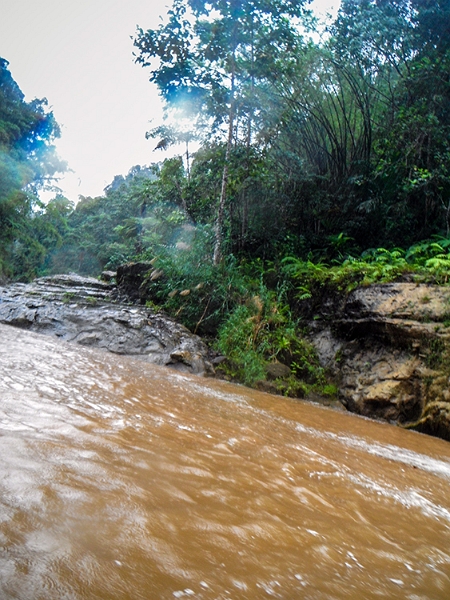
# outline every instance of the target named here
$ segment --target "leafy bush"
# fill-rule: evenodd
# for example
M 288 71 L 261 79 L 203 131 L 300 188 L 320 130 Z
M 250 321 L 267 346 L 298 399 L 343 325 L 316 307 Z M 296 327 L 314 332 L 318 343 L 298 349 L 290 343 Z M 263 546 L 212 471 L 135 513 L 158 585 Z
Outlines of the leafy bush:
M 304 395 L 312 385 L 325 383 L 323 371 L 319 365 L 317 355 L 311 344 L 303 339 L 298 324 L 293 318 L 288 305 L 283 302 L 283 290 L 276 292 L 269 290 L 261 284 L 258 294 L 248 299 L 246 304 L 237 307 L 229 316 L 218 331 L 217 349 L 229 359 L 225 367 L 227 374 L 247 385 L 254 386 L 258 381 L 266 378 L 266 368 L 267 364 L 278 360 L 291 368 L 292 376 L 288 384 L 293 395 Z
M 443 284 L 448 283 L 450 275 L 450 239 L 440 236 L 436 236 L 431 240 L 427 240 L 414 245 L 408 251 L 406 255 L 409 260 L 417 265 L 419 274 L 421 279 L 429 280 L 435 283 Z
M 303 299 L 311 297 L 312 291 L 315 287 L 327 284 L 340 290 L 350 291 L 359 285 L 366 285 L 389 282 L 407 273 L 415 272 L 416 266 L 409 263 L 405 258 L 405 253 L 402 249 L 387 250 L 383 248 L 369 250 L 363 253 L 360 258 L 347 257 L 341 264 L 330 266 L 323 263 L 314 263 L 310 261 L 306 261 L 293 257 L 287 257 L 283 259 L 284 273 L 298 282 L 300 282 L 298 298 Z
M 139 256 L 140 261 L 151 259 L 155 269 L 149 274 L 147 282 L 147 296 L 166 312 L 181 322 L 193 332 L 205 335 L 213 336 L 224 319 L 242 300 L 246 296 L 253 285 L 234 256 L 230 255 L 218 267 L 212 264 L 213 229 L 209 226 L 196 225 L 196 227 L 188 226 L 189 237 L 177 239 L 176 244 L 155 246 L 153 252 L 158 252 L 156 257 L 147 252 Z
M 265 361 L 262 353 L 258 353 L 256 345 L 256 340 L 257 334 L 255 320 L 256 315 L 254 310 L 248 306 L 238 306 L 231 314 L 219 331 L 219 336 L 217 347 L 230 361 L 230 364 L 227 368 L 228 374 L 247 385 L 252 385 L 257 381 L 265 378 L 265 372 L 264 367 Z
M 376 283 L 386 283 L 408 275 L 419 281 L 441 284 L 449 283 L 450 276 L 450 238 L 438 238 L 421 242 L 411 247 L 407 251 L 397 248 L 390 250 L 382 248 L 368 250 L 362 253 L 359 258 L 348 257 L 339 264 L 328 265 L 321 262 L 314 262 L 291 256 L 285 257 L 282 261 L 284 275 L 296 282 L 297 300 L 310 299 L 315 289 L 326 285 L 341 290 L 350 291 L 360 285 L 364 286 Z

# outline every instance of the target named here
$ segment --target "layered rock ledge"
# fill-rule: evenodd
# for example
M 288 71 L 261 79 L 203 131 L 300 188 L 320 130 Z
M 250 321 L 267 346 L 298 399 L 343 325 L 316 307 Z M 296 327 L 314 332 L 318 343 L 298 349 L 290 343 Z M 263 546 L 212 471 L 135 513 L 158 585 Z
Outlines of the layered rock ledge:
M 320 308 L 320 318 L 313 328 L 312 340 L 318 351 L 321 362 L 336 378 L 342 403 L 351 411 L 365 416 L 379 418 L 450 440 L 450 287 L 400 282 L 362 287 L 345 296 L 330 297 Z
M 118 354 L 134 356 L 147 362 L 168 366 L 181 371 L 204 375 L 214 374 L 214 370 L 209 360 L 209 350 L 198 336 L 192 334 L 183 326 L 168 317 L 144 307 L 117 303 L 117 288 L 114 284 L 76 275 L 57 275 L 40 278 L 29 284 L 14 283 L 0 288 L 0 322 L 87 346 L 91 346 Z

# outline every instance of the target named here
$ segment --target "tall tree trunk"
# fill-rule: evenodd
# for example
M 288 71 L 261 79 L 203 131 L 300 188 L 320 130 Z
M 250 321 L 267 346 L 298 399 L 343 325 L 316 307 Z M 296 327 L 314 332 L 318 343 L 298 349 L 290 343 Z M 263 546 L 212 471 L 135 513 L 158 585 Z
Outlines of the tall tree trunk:
M 226 199 L 229 168 L 229 159 L 231 151 L 233 136 L 235 113 L 235 54 L 233 51 L 232 60 L 231 82 L 230 97 L 230 103 L 229 124 L 224 166 L 223 168 L 221 190 L 215 225 L 215 241 L 213 257 L 213 264 L 218 265 L 222 259 L 223 233 L 223 229 L 224 211 Z
M 255 91 L 255 78 L 254 74 L 255 64 L 253 18 L 251 18 L 251 62 L 250 75 L 251 79 L 250 94 L 250 104 L 248 108 L 249 112 L 247 118 L 246 152 L 246 175 L 247 183 L 250 177 L 250 171 L 251 161 L 250 156 L 252 141 L 253 107 L 252 104 Z M 239 244 L 240 242 L 240 250 L 244 249 L 247 236 L 249 208 L 249 203 L 247 185 L 243 188 L 242 201 L 242 218 Z
M 185 152 L 186 160 L 186 164 L 187 180 L 189 184 L 190 182 L 190 175 L 191 177 L 190 168 L 190 158 L 189 145 L 189 141 L 187 137 L 186 136 L 185 144 L 185 148 L 186 148 Z

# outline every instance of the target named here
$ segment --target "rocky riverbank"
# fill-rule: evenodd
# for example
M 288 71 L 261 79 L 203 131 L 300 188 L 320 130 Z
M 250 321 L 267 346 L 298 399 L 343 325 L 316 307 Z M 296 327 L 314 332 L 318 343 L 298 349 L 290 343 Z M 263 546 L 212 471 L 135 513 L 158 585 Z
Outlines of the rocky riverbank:
M 192 334 L 184 327 L 168 317 L 142 306 L 129 305 L 117 302 L 118 292 L 114 284 L 76 275 L 58 275 L 40 278 L 29 284 L 14 283 L 0 288 L 0 322 L 87 346 L 95 347 L 118 354 L 134 356 L 146 361 L 201 375 L 213 375 L 214 370 L 209 360 L 209 350 L 199 337 Z
M 348 410 L 365 416 L 384 420 L 450 440 L 450 288 L 406 282 L 361 287 L 348 294 L 332 294 L 314 306 L 314 318 L 309 322 L 310 339 L 317 351 L 321 364 L 337 387 L 339 400 Z M 208 348 L 201 339 L 170 318 L 143 306 L 149 283 L 148 272 L 151 265 L 140 264 L 122 268 L 114 284 L 113 274 L 106 275 L 107 282 L 70 274 L 40 278 L 29 284 L 16 284 L 0 287 L 0 322 L 119 354 L 136 356 L 145 361 L 201 375 L 214 375 L 213 358 Z

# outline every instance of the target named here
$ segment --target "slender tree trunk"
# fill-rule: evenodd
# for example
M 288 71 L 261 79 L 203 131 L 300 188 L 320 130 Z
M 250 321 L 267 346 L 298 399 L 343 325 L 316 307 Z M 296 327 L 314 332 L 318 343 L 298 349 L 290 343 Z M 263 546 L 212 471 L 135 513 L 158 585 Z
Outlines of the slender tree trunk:
M 189 145 L 189 141 L 187 138 L 185 144 L 186 149 L 185 152 L 186 160 L 186 164 L 187 178 L 189 184 L 190 182 L 190 160 Z
M 229 159 L 231 151 L 233 136 L 235 112 L 235 55 L 233 51 L 232 62 L 230 102 L 229 124 L 224 166 L 223 168 L 221 190 L 217 214 L 215 226 L 215 242 L 213 258 L 213 264 L 218 265 L 222 259 L 223 233 L 223 229 L 224 211 L 226 199 L 229 168 Z
M 247 185 L 243 188 L 242 201 L 242 218 L 240 236 L 240 250 L 244 248 L 247 235 L 248 224 L 249 204 Z M 250 103 L 247 121 L 246 150 L 246 177 L 248 182 L 250 175 L 250 163 L 251 165 L 250 155 L 252 140 L 253 107 Z M 254 51 L 254 41 L 253 18 L 251 20 L 251 68 L 250 72 L 251 82 L 250 93 L 251 103 L 253 101 L 255 90 L 255 83 L 254 68 L 255 64 Z

